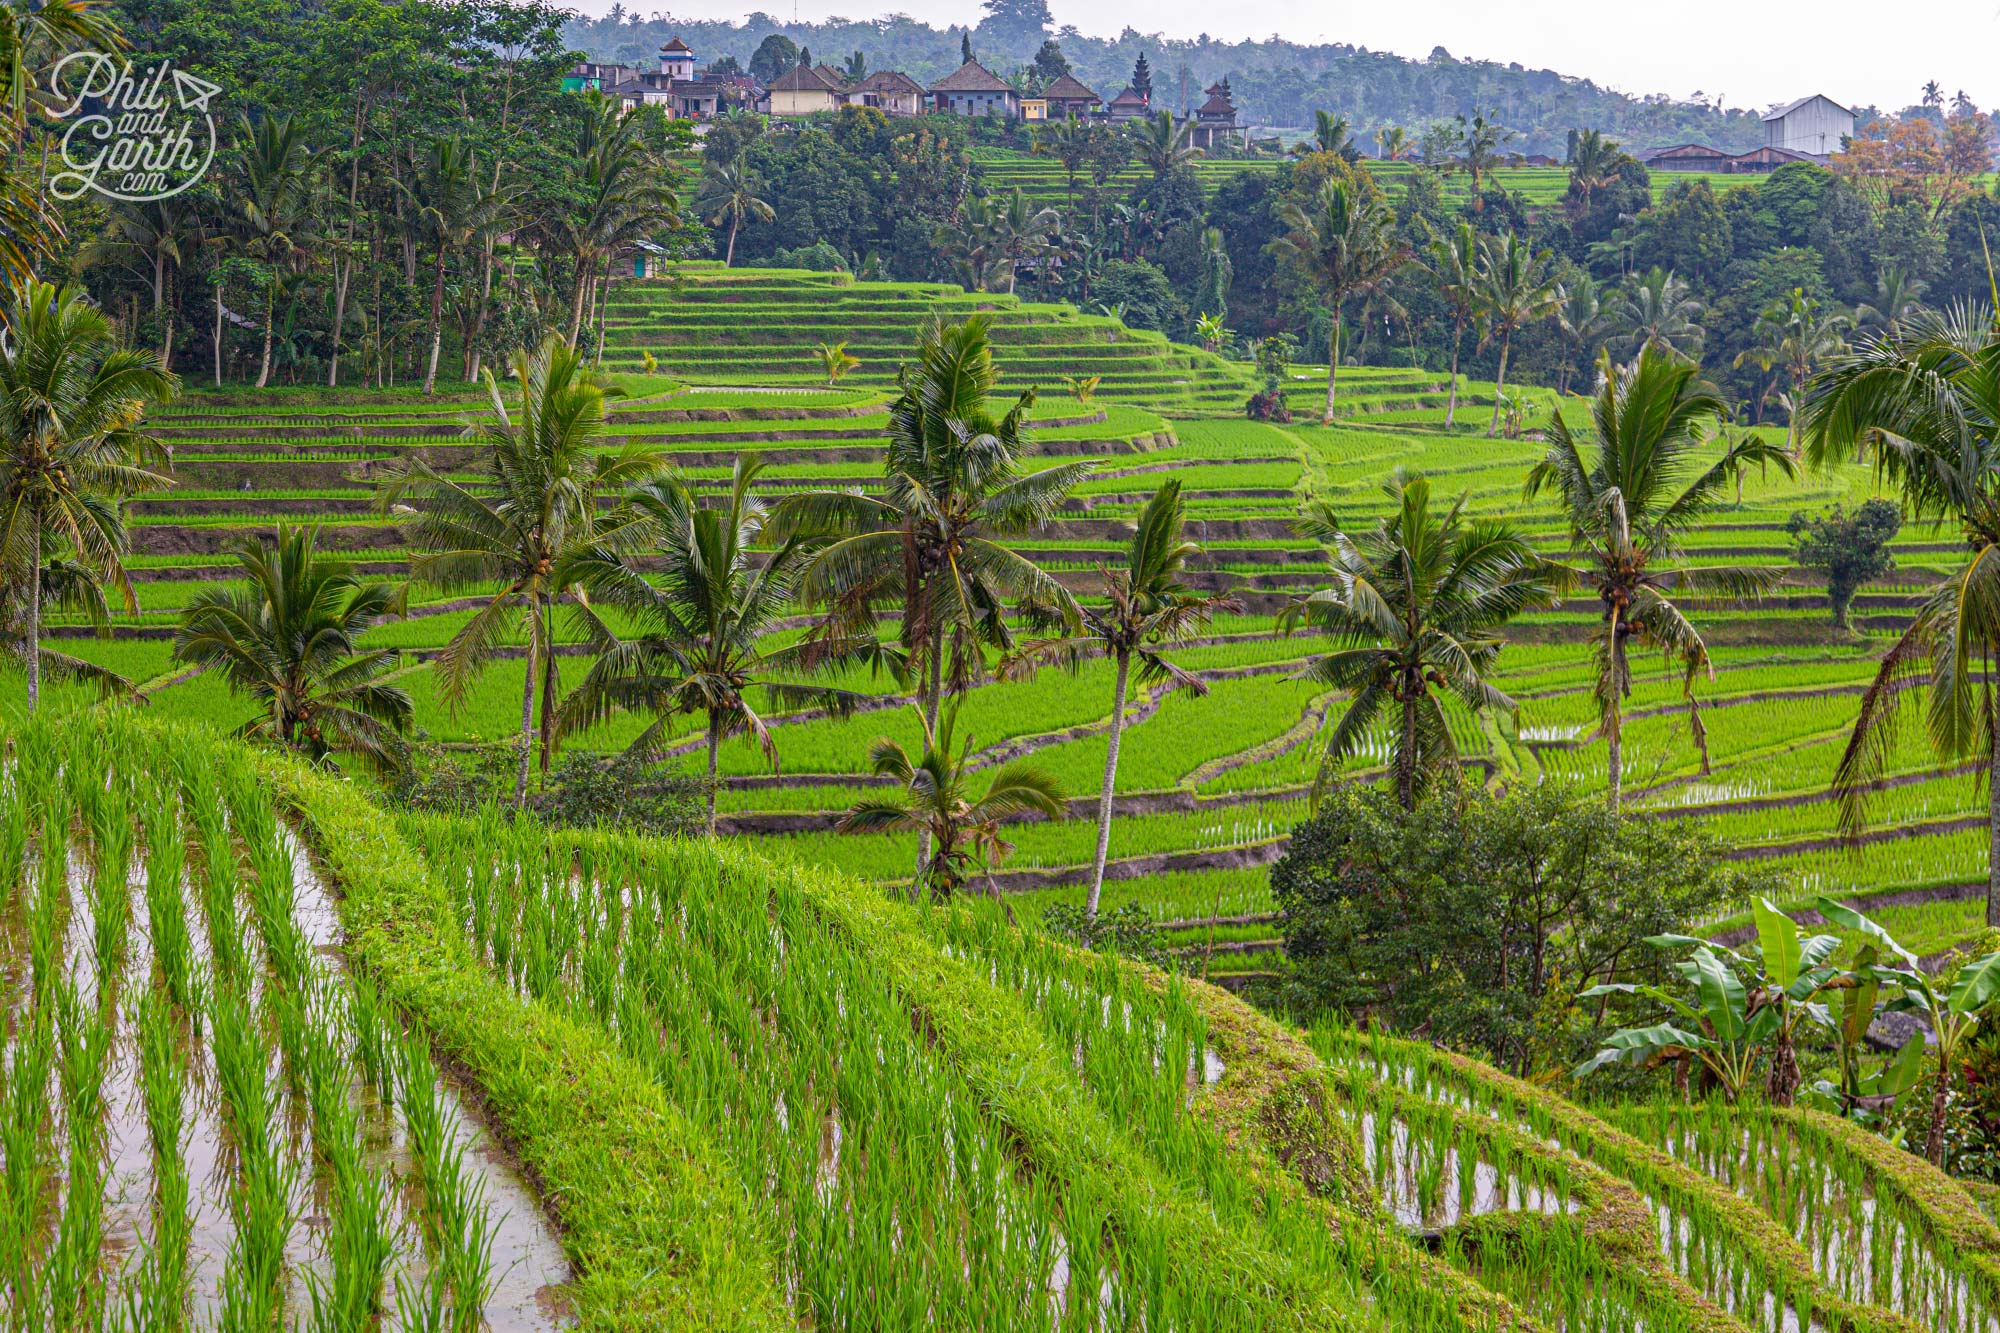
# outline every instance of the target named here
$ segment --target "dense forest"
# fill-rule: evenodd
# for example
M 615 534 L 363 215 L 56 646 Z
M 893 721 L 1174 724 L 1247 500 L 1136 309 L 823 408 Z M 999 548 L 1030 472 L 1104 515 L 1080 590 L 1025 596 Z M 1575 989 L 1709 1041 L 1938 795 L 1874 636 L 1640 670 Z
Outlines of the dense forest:
M 1596 125 L 1641 147 L 1696 140 L 1739 151 L 1761 144 L 1760 111 L 1657 96 L 1632 96 L 1579 77 L 1488 60 L 1456 57 L 1440 47 L 1421 61 L 1345 44 L 1308 45 L 1276 38 L 1242 42 L 1143 34 L 1128 28 L 1112 39 L 1088 36 L 1069 26 L 1056 31 L 1045 0 L 996 0 L 970 34 L 976 55 L 1002 76 L 1032 61 L 1045 38 L 1057 38 L 1077 76 L 1108 100 L 1127 83 L 1136 58 L 1145 54 L 1155 77 L 1154 104 L 1181 114 L 1200 104 L 1206 86 L 1227 76 L 1251 123 L 1263 126 L 1307 126 L 1315 109 L 1335 109 L 1366 135 L 1384 126 L 1413 125 L 1483 110 L 1517 130 L 1521 152 L 1561 155 L 1569 129 Z M 738 23 L 690 19 L 657 13 L 647 18 L 616 3 L 604 17 L 571 19 L 564 38 L 597 59 L 651 62 L 661 45 L 678 34 L 705 60 L 733 57 L 746 68 L 763 40 L 775 34 L 808 48 L 820 59 L 843 61 L 858 51 L 871 69 L 899 69 L 926 83 L 959 66 L 965 28 L 935 28 L 898 14 L 872 20 L 791 23 L 758 11 Z

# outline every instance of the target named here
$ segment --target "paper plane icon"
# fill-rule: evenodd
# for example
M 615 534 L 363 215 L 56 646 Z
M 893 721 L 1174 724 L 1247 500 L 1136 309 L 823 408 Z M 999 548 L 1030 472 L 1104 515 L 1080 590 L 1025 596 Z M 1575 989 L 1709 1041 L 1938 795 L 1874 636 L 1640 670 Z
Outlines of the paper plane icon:
M 222 91 L 220 86 L 177 68 L 172 71 L 178 99 L 182 108 L 208 112 L 208 101 Z

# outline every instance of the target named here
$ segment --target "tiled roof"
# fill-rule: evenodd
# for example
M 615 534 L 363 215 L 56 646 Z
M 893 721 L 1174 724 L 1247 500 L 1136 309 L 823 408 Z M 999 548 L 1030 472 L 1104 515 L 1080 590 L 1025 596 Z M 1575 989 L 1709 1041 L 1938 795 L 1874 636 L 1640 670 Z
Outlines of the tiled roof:
M 1086 100 L 1092 102 L 1101 102 L 1101 98 L 1090 89 L 1071 75 L 1066 73 L 1049 85 L 1041 94 L 1043 98 L 1051 100 Z
M 830 93 L 834 91 L 816 69 L 801 65 L 788 70 L 769 85 L 769 91 Z
M 990 72 L 976 61 L 969 61 L 956 71 L 930 86 L 930 92 L 960 92 L 964 93 L 987 92 L 1002 93 L 1015 91 L 1011 86 Z

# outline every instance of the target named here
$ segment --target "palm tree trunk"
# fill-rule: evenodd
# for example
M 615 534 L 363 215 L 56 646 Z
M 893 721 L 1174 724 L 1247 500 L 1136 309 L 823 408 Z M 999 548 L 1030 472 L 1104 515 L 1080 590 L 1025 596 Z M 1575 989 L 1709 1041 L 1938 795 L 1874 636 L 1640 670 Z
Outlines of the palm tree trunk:
M 539 730 L 540 770 L 545 780 L 550 768 L 553 744 L 553 731 L 554 691 L 556 687 L 556 648 L 553 637 L 552 605 L 544 608 L 543 636 L 545 648 L 542 654 L 541 709 Z
M 514 804 L 517 809 L 524 809 L 528 778 L 532 756 L 534 731 L 533 710 L 536 688 L 537 652 L 537 635 L 531 622 L 528 647 L 519 738 L 520 755 L 518 764 Z
M 26 637 L 27 641 L 26 672 L 27 707 L 30 714 L 34 713 L 38 705 L 40 682 L 39 651 L 41 569 L 39 553 L 31 562 L 29 585 L 26 600 Z M 35 514 L 33 530 L 40 533 L 39 514 Z
M 266 314 L 260 372 L 255 384 L 257 388 L 266 387 L 270 376 L 274 327 L 275 277 L 266 287 Z
M 1402 729 L 1397 757 L 1398 800 L 1404 810 L 1413 810 L 1415 803 L 1416 752 L 1417 746 L 1417 696 L 1413 689 L 1403 701 Z
M 1463 327 L 1455 325 L 1450 368 L 1450 381 L 1448 392 L 1447 414 L 1444 423 L 1447 430 L 1453 425 L 1457 398 L 1457 377 L 1459 368 L 1463 334 Z
M 740 213 L 733 216 L 728 236 L 725 257 L 725 269 L 731 267 L 733 263 L 733 252 L 741 219 Z
M 575 267 L 575 287 L 573 291 L 569 340 L 573 346 L 579 337 L 586 290 L 588 286 L 587 278 L 591 259 L 585 253 L 577 252 Z
M 941 705 L 941 687 L 942 629 L 932 631 L 923 703 L 928 736 L 935 739 Z M 916 872 L 912 893 L 914 901 L 919 893 L 932 854 L 932 838 L 928 825 L 920 833 Z
M 222 382 L 222 349 L 223 315 L 222 286 L 218 281 L 214 286 L 215 300 L 215 316 L 213 337 L 214 365 L 214 386 L 220 389 Z
M 445 276 L 446 248 L 441 244 L 438 253 L 431 299 L 430 324 L 430 348 L 423 392 L 427 396 L 433 394 L 442 340 L 442 300 Z
M 706 830 L 709 837 L 713 838 L 716 831 L 717 807 L 716 792 L 719 746 L 721 732 L 720 717 L 712 712 L 709 716 L 707 742 Z
M 1342 323 L 1339 310 L 1336 304 L 1331 330 L 1329 334 L 1329 372 L 1325 405 L 1322 424 L 1333 424 L 1336 397 Z
M 601 367 L 608 317 L 609 292 L 612 284 L 614 255 L 607 253 L 602 289 L 602 298 L 599 305 L 597 338 L 593 365 Z
M 1608 774 L 1608 799 L 1610 811 L 1615 814 L 1620 811 L 1622 774 L 1622 716 L 1618 702 L 1615 698 L 1610 707 L 1606 727 Z
M 1985 919 L 1990 928 L 2000 923 L 2000 790 L 1995 790 L 1994 774 L 2000 774 L 2000 706 L 1994 706 L 1990 749 L 1990 764 L 1988 776 L 1989 798 L 1989 875 Z
M 1511 331 L 1507 331 L 1503 336 L 1496 383 L 1495 403 L 1486 438 L 1496 437 L 1500 414 L 1510 348 Z
M 1098 911 L 1108 852 L 1108 844 L 1113 812 L 1113 801 L 1129 675 L 1130 651 L 1120 650 L 1117 656 L 1117 666 L 1106 762 L 1099 803 L 1097 837 L 1092 878 L 1086 901 L 1086 921 L 1094 921 Z

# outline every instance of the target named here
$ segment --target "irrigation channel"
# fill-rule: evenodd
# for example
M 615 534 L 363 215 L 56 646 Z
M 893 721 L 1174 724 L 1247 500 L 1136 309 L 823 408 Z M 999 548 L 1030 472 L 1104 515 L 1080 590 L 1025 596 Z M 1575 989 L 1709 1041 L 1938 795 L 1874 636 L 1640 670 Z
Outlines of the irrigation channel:
M 527 1333 L 566 1327 L 567 1258 L 534 1193 L 427 1049 L 343 964 L 335 905 L 302 846 L 246 771 L 220 774 L 192 763 L 161 773 L 157 753 L 65 743 L 32 729 L 21 734 L 0 807 L 0 941 L 8 1015 L 5 1080 L 0 1099 L 0 1303 L 10 1328 L 360 1328 L 387 1314 L 390 1328 Z

